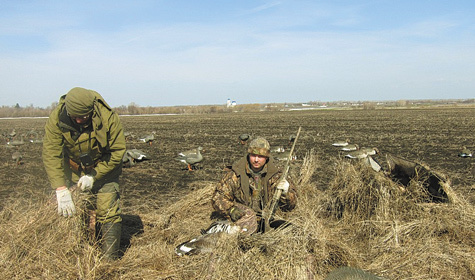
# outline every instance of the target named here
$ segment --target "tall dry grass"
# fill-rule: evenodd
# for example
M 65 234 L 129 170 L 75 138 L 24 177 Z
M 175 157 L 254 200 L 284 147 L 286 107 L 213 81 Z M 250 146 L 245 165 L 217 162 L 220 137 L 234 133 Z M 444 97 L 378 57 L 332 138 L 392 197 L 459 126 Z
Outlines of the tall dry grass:
M 161 209 L 141 209 L 140 219 L 143 224 L 143 232 L 133 237 L 123 257 L 114 263 L 102 260 L 95 245 L 84 238 L 81 216 L 68 219 L 58 217 L 55 207 L 49 197 L 27 201 L 18 199 L 7 202 L 0 214 L 0 267 L 3 279 L 290 279 L 324 279 L 329 272 L 340 266 L 358 267 L 389 279 L 475 279 L 475 207 L 451 190 L 449 181 L 444 187 L 451 198 L 450 203 L 428 203 L 428 193 L 422 189 L 422 183 L 415 180 L 404 189 L 383 174 L 374 172 L 364 165 L 340 159 L 323 163 L 314 151 L 310 151 L 299 165 L 292 165 L 291 173 L 299 189 L 298 207 L 290 213 L 277 213 L 280 217 L 288 220 L 293 225 L 282 230 L 247 236 L 225 236 L 219 240 L 213 252 L 192 256 L 178 257 L 173 252 L 177 244 L 199 235 L 200 229 L 205 228 L 211 223 L 212 209 L 210 199 L 215 182 L 204 181 L 195 184 L 196 189 L 177 202 Z M 324 188 L 316 178 L 315 170 L 323 170 L 332 178 Z

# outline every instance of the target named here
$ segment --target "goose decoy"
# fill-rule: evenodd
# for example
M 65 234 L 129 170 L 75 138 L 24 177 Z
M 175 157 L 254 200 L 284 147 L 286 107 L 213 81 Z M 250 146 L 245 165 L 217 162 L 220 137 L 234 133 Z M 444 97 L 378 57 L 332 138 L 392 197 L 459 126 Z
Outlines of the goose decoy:
M 282 146 L 281 146 L 271 149 L 271 153 L 282 153 L 286 151 L 286 149 Z
M 128 155 L 137 161 L 140 161 L 151 158 L 146 153 L 141 150 L 137 149 L 131 149 L 126 151 Z
M 135 165 L 135 163 L 132 158 L 128 155 L 127 151 L 123 154 L 122 161 L 123 167 L 130 167 L 134 165 Z
M 239 143 L 242 145 L 244 145 L 249 141 L 250 137 L 250 135 L 248 134 L 241 134 L 240 136 L 239 134 L 238 140 L 239 138 Z
M 347 139 L 343 141 L 337 141 L 331 144 L 334 146 L 337 147 L 343 147 L 349 145 L 349 140 Z
M 175 159 L 184 163 L 187 164 L 188 170 L 192 172 L 195 168 L 195 164 L 199 163 L 204 160 L 203 159 L 201 152 L 203 149 L 201 146 L 195 149 L 179 153 L 178 152 L 178 157 L 175 158 Z
M 473 156 L 471 151 L 467 148 L 465 146 L 461 149 L 463 150 L 457 155 L 460 157 L 464 158 L 471 157 Z
M 22 154 L 21 156 L 20 152 L 16 151 L 12 154 L 12 160 L 16 162 L 15 163 L 18 165 L 21 165 L 22 164 L 21 160 L 22 162 Z
M 292 145 L 296 138 L 296 135 L 293 134 L 289 136 L 288 146 L 292 146 Z
M 355 151 L 359 149 L 359 146 L 356 144 L 349 144 L 347 145 L 342 147 L 340 150 L 345 151 Z
M 123 162 L 126 167 L 130 167 L 135 165 L 135 163 L 148 159 L 149 159 L 149 156 L 144 152 L 138 149 L 129 149 L 131 150 L 126 150 L 122 159 Z
M 346 158 L 357 159 L 362 159 L 367 157 L 369 155 L 363 150 L 358 150 L 354 151 L 351 151 L 347 153 L 344 155 Z
M 14 138 L 16 135 L 16 130 L 14 129 L 13 128 L 12 132 L 10 132 L 8 136 L 10 137 L 10 139 Z
M 378 172 L 382 170 L 382 168 L 380 164 L 374 159 L 369 155 L 367 157 L 363 159 L 364 163 L 369 166 L 375 171 Z
M 359 159 L 363 160 L 365 164 L 372 168 L 374 171 L 378 172 L 382 170 L 381 166 L 376 160 L 372 158 L 372 155 L 378 154 L 379 152 L 377 148 L 361 148 L 360 150 L 352 151 L 348 152 L 345 156 L 346 158 L 355 159 Z
M 287 150 L 282 152 L 274 154 L 273 157 L 273 158 L 279 161 L 287 161 L 289 159 L 290 151 L 291 150 Z M 291 158 L 291 162 L 292 161 L 297 159 L 297 156 L 294 154 Z
M 215 221 L 206 229 L 201 230 L 201 235 L 188 241 L 182 243 L 175 247 L 175 253 L 179 256 L 189 255 L 193 255 L 201 253 L 211 252 L 215 246 L 218 238 L 224 234 L 234 234 L 238 233 L 242 231 L 241 227 L 234 225 L 228 221 Z
M 364 151 L 367 155 L 374 155 L 379 154 L 379 151 L 376 147 L 372 148 L 368 148 L 362 147 L 360 150 Z
M 36 138 L 34 139 L 30 139 L 29 142 L 32 143 L 43 143 L 43 140 L 40 138 Z
M 132 133 L 128 131 L 126 131 L 125 133 L 124 131 L 124 136 L 126 140 L 126 141 L 130 141 L 134 139 L 135 137 L 136 136 Z
M 147 143 L 151 146 L 153 141 L 155 140 L 155 136 L 156 132 L 154 130 L 151 134 L 139 139 L 139 140 L 145 142 L 143 143 Z
M 20 140 L 11 140 L 7 142 L 7 145 L 14 146 L 19 146 L 24 144 L 25 143 L 23 137 L 23 135 L 21 135 L 20 138 Z

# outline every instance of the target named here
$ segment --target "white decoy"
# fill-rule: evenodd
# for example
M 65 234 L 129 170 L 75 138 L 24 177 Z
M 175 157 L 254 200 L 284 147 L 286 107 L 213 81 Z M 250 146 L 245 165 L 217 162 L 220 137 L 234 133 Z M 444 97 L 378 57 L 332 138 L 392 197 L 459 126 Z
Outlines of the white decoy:
M 349 145 L 349 140 L 347 139 L 343 141 L 337 141 L 331 144 L 334 146 L 337 147 L 343 147 Z
M 356 144 L 349 144 L 347 145 L 342 147 L 340 150 L 345 151 L 354 151 L 359 149 L 359 146 Z
M 285 152 L 286 149 L 282 146 L 281 146 L 271 149 L 271 153 L 281 153 Z
M 463 158 L 472 157 L 473 155 L 471 151 L 467 148 L 464 146 L 461 151 L 458 155 L 458 156 Z
M 178 153 L 178 155 L 175 159 L 186 164 L 187 164 L 188 170 L 192 172 L 195 168 L 195 164 L 200 163 L 204 159 L 201 153 L 203 149 L 201 146 L 197 148 L 196 149 Z
M 274 154 L 273 157 L 275 159 L 279 161 L 287 161 L 289 159 L 290 151 L 291 150 L 286 150 L 286 151 Z M 290 160 L 293 161 L 297 159 L 297 157 L 294 153 L 291 158 Z
M 238 226 L 234 225 L 228 221 L 216 221 L 211 224 L 206 230 L 201 230 L 201 235 L 188 241 L 184 242 L 175 247 L 175 252 L 178 256 L 191 255 L 202 253 L 211 252 L 216 245 L 217 239 L 224 234 L 234 234 L 244 231 Z

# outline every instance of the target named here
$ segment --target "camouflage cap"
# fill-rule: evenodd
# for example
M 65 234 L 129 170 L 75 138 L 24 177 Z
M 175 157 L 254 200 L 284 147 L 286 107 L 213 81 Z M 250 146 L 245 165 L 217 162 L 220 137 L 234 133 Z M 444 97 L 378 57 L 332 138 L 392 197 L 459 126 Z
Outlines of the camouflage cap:
M 92 91 L 79 87 L 75 87 L 69 91 L 66 95 L 65 102 L 66 109 L 68 113 L 72 116 L 83 116 L 87 115 L 92 112 L 94 104 L 95 97 Z
M 270 153 L 270 146 L 269 142 L 265 139 L 261 137 L 258 137 L 250 142 L 248 150 L 248 153 L 253 154 L 260 155 L 264 156 L 269 157 Z

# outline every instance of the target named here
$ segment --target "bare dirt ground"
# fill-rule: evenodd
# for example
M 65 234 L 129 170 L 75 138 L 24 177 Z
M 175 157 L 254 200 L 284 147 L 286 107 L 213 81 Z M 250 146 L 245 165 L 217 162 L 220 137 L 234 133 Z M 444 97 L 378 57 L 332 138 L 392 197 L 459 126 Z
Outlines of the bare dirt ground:
M 475 150 L 475 109 L 465 108 L 451 108 L 453 109 L 393 110 L 363 110 L 271 112 L 204 115 L 128 116 L 122 118 L 124 131 L 135 135 L 128 142 L 128 147 L 140 149 L 149 154 L 151 159 L 139 163 L 133 167 L 125 169 L 122 177 L 123 205 L 126 211 L 128 207 L 135 209 L 143 204 L 157 207 L 174 200 L 195 187 L 202 181 L 218 181 L 222 174 L 225 166 L 230 164 L 244 154 L 245 150 L 238 142 L 238 136 L 243 133 L 267 138 L 272 146 L 287 146 L 289 136 L 296 133 L 300 125 L 302 130 L 296 149 L 297 158 L 301 160 L 310 149 L 314 149 L 322 159 L 342 156 L 336 147 L 331 145 L 334 141 L 348 139 L 362 147 L 377 147 L 382 155 L 389 153 L 417 162 L 424 162 L 432 168 L 448 175 L 455 190 L 468 198 L 471 202 L 475 201 L 473 186 L 475 177 L 474 172 L 475 164 L 473 158 L 461 158 L 457 156 L 463 145 Z M 34 193 L 48 191 L 48 185 L 41 159 L 41 143 L 30 143 L 27 138 L 42 137 L 45 119 L 0 119 L 0 131 L 5 137 L 15 129 L 17 141 L 23 133 L 25 144 L 13 147 L 6 145 L 7 139 L 3 140 L 4 144 L 0 148 L 0 154 L 4 160 L 1 164 L 0 201 L 26 188 Z M 178 152 L 195 148 L 202 145 L 205 159 L 194 172 L 185 171 L 185 165 L 175 160 Z M 157 132 L 152 146 L 142 142 L 138 139 L 153 132 Z M 22 165 L 16 166 L 11 158 L 14 151 L 19 151 L 23 157 Z M 316 172 L 315 179 L 322 182 L 320 186 L 324 189 L 326 173 Z
M 245 148 L 238 143 L 238 136 L 246 132 L 253 137 L 262 136 L 269 140 L 271 146 L 287 146 L 289 136 L 296 133 L 299 126 L 303 128 L 296 147 L 297 160 L 292 163 L 293 172 L 297 171 L 307 153 L 313 150 L 323 164 L 319 165 L 311 180 L 319 190 L 325 190 L 333 179 L 334 173 L 328 165 L 333 164 L 335 158 L 342 157 L 342 153 L 332 146 L 333 142 L 346 139 L 363 147 L 377 147 L 380 152 L 376 159 L 383 163 L 386 154 L 392 154 L 412 161 L 424 163 L 432 169 L 444 174 L 450 179 L 453 190 L 472 204 L 475 204 L 475 158 L 461 158 L 457 156 L 463 145 L 475 151 L 475 108 L 434 108 L 428 109 L 349 110 L 327 110 L 282 112 L 238 113 L 199 115 L 122 116 L 124 131 L 133 135 L 128 142 L 128 148 L 138 148 L 149 154 L 150 158 L 124 170 L 121 179 L 121 197 L 125 224 L 131 235 L 141 232 L 140 216 L 157 211 L 178 201 L 185 195 L 221 178 L 225 167 L 245 154 Z M 28 142 L 29 138 L 39 137 L 31 140 L 41 140 L 46 119 L 0 119 L 0 131 L 4 138 L 0 153 L 3 159 L 0 170 L 0 210 L 7 204 L 17 200 L 32 201 L 51 192 L 41 160 L 42 141 Z M 202 145 L 205 160 L 192 172 L 187 171 L 184 164 L 175 160 L 178 152 L 195 148 Z M 23 134 L 24 143 L 17 146 L 7 145 L 7 137 L 14 129 L 16 133 L 15 140 L 20 140 Z M 143 143 L 139 138 L 156 131 L 155 139 L 151 145 Z M 23 155 L 22 164 L 16 165 L 11 157 L 16 150 Z

